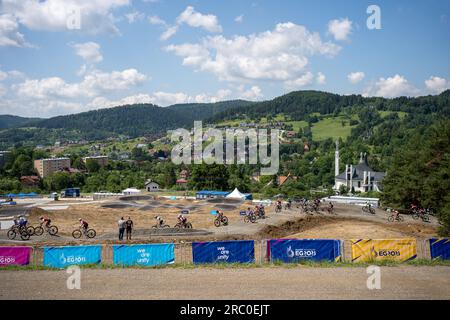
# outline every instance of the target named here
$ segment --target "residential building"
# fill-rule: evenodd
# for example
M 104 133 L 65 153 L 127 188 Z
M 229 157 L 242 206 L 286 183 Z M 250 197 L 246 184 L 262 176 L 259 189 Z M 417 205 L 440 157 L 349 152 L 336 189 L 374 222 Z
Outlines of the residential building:
M 50 158 L 48 159 L 43 159 L 35 160 L 34 163 L 34 167 L 35 169 L 38 173 L 41 178 L 44 178 L 56 172 L 70 169 L 70 159 L 68 158 Z
M 24 176 L 20 177 L 21 184 L 23 188 L 37 188 L 39 185 L 40 178 L 37 176 Z
M 87 161 L 94 161 L 98 163 L 100 167 L 104 167 L 108 164 L 109 158 L 108 156 L 90 156 L 83 158 L 83 161 L 86 165 Z
M 145 184 L 145 188 L 147 192 L 155 192 L 160 190 L 160 188 L 159 184 L 155 182 L 150 179 L 148 180 L 147 180 Z

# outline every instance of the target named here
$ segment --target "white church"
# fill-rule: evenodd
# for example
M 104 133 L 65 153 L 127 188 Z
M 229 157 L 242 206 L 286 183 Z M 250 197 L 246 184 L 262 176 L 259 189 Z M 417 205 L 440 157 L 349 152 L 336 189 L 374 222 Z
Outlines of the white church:
M 369 167 L 367 161 L 367 154 L 360 153 L 360 162 L 356 165 L 346 164 L 345 171 L 341 173 L 339 171 L 340 162 L 339 147 L 338 142 L 336 142 L 335 161 L 335 182 L 334 189 L 339 191 L 341 186 L 345 186 L 349 191 L 362 192 L 375 191 L 380 192 L 382 188 L 382 181 L 386 174 L 385 172 L 376 172 Z

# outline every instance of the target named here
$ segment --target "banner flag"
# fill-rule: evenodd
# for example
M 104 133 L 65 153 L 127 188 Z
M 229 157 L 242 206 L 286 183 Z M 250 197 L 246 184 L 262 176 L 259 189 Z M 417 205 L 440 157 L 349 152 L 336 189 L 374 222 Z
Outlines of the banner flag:
M 417 246 L 416 239 L 358 239 L 356 240 L 351 240 L 352 257 L 352 261 L 357 262 L 361 262 L 375 260 L 394 260 L 403 262 L 417 258 Z
M 431 258 L 433 259 L 437 259 L 450 260 L 450 239 L 448 238 L 441 238 L 439 239 L 433 238 L 429 240 L 430 244 L 430 248 Z
M 244 240 L 242 241 L 232 241 L 210 242 L 195 242 L 192 244 L 193 264 L 220 263 L 255 263 L 254 240 Z
M 101 253 L 102 249 L 100 245 L 95 245 L 93 246 L 78 246 L 56 247 L 44 247 L 44 266 L 47 266 L 57 268 L 65 268 L 72 265 L 76 265 L 97 264 L 101 263 Z
M 267 248 L 267 253 L 270 261 L 281 261 L 287 263 L 297 262 L 306 259 L 316 261 L 340 261 L 341 259 L 340 241 L 335 239 L 273 239 L 268 241 Z
M 141 244 L 139 245 L 113 245 L 113 264 L 116 265 L 129 266 L 133 265 L 142 266 L 152 266 L 168 264 L 174 264 L 174 244 Z
M 0 247 L 0 266 L 17 265 L 28 265 L 30 262 L 30 256 L 32 248 L 30 247 Z

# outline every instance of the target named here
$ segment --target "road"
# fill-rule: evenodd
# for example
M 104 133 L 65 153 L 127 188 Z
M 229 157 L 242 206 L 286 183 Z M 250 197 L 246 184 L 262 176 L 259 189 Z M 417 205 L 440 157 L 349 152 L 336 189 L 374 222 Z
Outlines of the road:
M 0 299 L 178 299 L 198 300 L 207 299 L 227 300 L 232 299 L 260 299 L 264 300 L 283 299 L 450 299 L 450 267 L 442 266 L 431 267 L 399 266 L 381 268 L 381 290 L 369 290 L 366 285 L 368 276 L 365 268 L 342 267 L 338 268 L 321 268 L 299 267 L 290 268 L 276 267 L 230 269 L 203 268 L 187 269 L 178 268 L 148 269 L 112 269 L 108 270 L 94 269 L 81 270 L 81 290 L 68 290 L 66 284 L 69 275 L 64 271 L 0 271 Z

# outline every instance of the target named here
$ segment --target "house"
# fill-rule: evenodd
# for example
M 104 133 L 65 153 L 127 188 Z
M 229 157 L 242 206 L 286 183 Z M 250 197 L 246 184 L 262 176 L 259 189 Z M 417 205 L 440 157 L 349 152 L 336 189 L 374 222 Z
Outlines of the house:
M 160 188 L 159 184 L 155 182 L 150 179 L 148 180 L 147 180 L 145 184 L 145 188 L 147 192 L 155 192 L 160 190 Z
M 282 186 L 284 184 L 289 181 L 296 180 L 297 180 L 297 178 L 296 176 L 292 176 L 290 172 L 287 176 L 278 176 L 277 178 L 277 182 L 278 186 Z
M 124 190 L 121 192 L 125 195 L 137 195 L 141 193 L 142 192 L 138 189 L 134 188 L 128 188 Z
M 341 186 L 343 186 L 353 193 L 353 191 L 362 192 L 376 191 L 378 192 L 382 191 L 382 181 L 386 174 L 385 172 L 377 172 L 368 166 L 367 158 L 367 154 L 360 153 L 360 162 L 356 165 L 352 165 L 346 164 L 345 172 L 339 173 L 339 154 L 338 143 L 336 143 L 335 162 L 335 181 L 334 190 L 340 190 Z
M 37 188 L 39 185 L 40 178 L 37 176 L 24 176 L 20 177 L 21 184 L 23 188 Z
M 186 188 L 188 183 L 189 182 L 185 179 L 180 179 L 176 180 L 176 185 L 179 186 Z
M 189 173 L 187 170 L 184 170 L 180 171 L 179 175 L 180 179 L 182 179 L 187 180 L 188 179 L 190 174 Z

